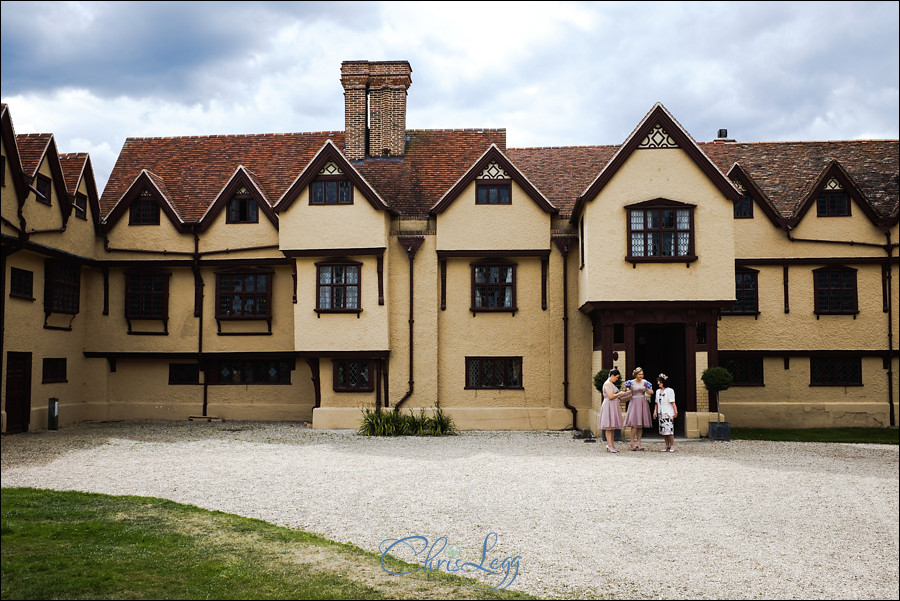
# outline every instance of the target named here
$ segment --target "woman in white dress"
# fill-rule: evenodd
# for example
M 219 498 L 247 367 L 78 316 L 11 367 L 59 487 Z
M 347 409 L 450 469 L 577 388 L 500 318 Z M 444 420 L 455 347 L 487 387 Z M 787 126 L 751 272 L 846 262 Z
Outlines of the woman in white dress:
M 675 391 L 667 386 L 668 377 L 662 372 L 657 378 L 658 386 L 655 399 L 656 403 L 654 409 L 653 417 L 659 419 L 659 432 L 664 437 L 665 445 L 663 452 L 674 452 L 674 419 L 678 416 L 678 411 L 675 402 Z

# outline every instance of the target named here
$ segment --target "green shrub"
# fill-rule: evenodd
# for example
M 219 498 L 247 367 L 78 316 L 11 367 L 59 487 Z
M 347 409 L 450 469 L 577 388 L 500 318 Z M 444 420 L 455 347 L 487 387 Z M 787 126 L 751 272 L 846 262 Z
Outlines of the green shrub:
M 602 393 L 602 387 L 609 377 L 610 369 L 602 369 L 594 375 L 593 381 L 595 389 Z
M 728 370 L 722 367 L 714 367 L 706 369 L 700 377 L 708 391 L 715 393 L 728 389 L 733 381 L 733 376 Z
M 407 415 L 403 413 L 397 408 L 390 410 L 383 410 L 379 408 L 362 407 L 362 420 L 358 430 L 359 434 L 367 436 L 404 436 L 408 435 L 423 436 L 457 435 L 458 430 L 453 421 L 451 416 L 447 414 L 439 407 L 435 407 L 433 416 L 429 417 L 425 413 L 425 409 L 419 409 L 418 415 L 411 410 Z

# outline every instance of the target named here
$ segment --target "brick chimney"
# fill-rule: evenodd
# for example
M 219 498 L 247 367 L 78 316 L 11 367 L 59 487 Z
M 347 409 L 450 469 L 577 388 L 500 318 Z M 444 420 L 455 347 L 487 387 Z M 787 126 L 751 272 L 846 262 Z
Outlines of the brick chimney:
M 344 61 L 341 70 L 341 79 L 345 92 L 345 153 L 350 160 L 361 160 L 368 157 L 403 157 L 405 148 L 406 95 L 411 82 L 411 67 L 407 61 Z

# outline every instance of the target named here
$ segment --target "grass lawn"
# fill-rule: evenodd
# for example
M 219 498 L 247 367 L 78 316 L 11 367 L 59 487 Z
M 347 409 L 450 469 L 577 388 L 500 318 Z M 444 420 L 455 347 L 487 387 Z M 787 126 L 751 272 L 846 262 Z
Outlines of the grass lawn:
M 733 428 L 730 429 L 731 439 L 783 441 L 850 443 L 900 444 L 900 430 L 896 428 L 832 428 L 810 429 L 772 429 L 750 428 Z
M 275 526 L 265 522 L 154 498 L 94 494 L 6 487 L 2 491 L 1 599 L 377 599 L 400 598 L 494 599 L 530 599 L 535 598 L 510 590 L 483 591 L 470 585 L 474 582 L 483 588 L 490 585 L 438 571 L 400 576 L 389 575 L 381 566 L 381 556 L 297 530 Z M 417 568 L 394 560 L 390 563 L 395 573 Z

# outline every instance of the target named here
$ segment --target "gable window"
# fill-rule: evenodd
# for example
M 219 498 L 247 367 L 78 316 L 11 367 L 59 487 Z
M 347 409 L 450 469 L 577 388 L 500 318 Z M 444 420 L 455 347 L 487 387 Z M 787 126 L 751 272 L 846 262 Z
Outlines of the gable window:
M 810 357 L 810 371 L 811 377 L 810 384 L 814 386 L 861 386 L 861 358 L 855 357 L 825 356 L 827 357 Z
M 87 208 L 87 198 L 84 194 L 80 193 L 76 193 L 74 203 L 74 210 L 75 216 L 82 219 L 86 219 Z
M 845 191 L 841 190 L 829 190 L 821 193 L 817 200 L 817 217 L 850 216 L 850 205 L 849 198 Z
M 317 311 L 328 312 L 358 312 L 360 308 L 360 276 L 361 262 L 326 262 L 316 263 L 317 271 Z
M 258 223 L 258 207 L 255 199 L 242 190 L 243 193 L 238 193 L 229 201 L 228 206 L 226 223 Z
M 37 201 L 50 205 L 51 203 L 51 182 L 50 178 L 39 174 L 36 179 L 35 186 L 39 194 L 37 197 Z
M 372 361 L 366 360 L 341 361 L 334 361 L 333 390 L 339 392 L 369 392 L 374 390 L 374 365 Z
M 140 196 L 133 201 L 130 206 L 129 225 L 159 225 L 160 221 L 160 209 L 158 203 L 148 191 L 144 191 Z
M 126 319 L 146 320 L 159 319 L 167 319 L 168 299 L 168 286 L 170 274 L 166 273 L 126 273 L 125 313 Z
M 661 199 L 627 207 L 628 217 L 628 260 L 633 262 L 696 261 L 694 254 L 694 241 L 693 206 Z
M 45 313 L 77 314 L 79 310 L 80 286 L 80 266 L 51 259 L 46 259 L 45 264 Z
M 216 274 L 216 319 L 271 319 L 272 272 L 257 270 L 251 271 L 242 271 L 220 272 Z
M 43 358 L 42 383 L 63 383 L 67 382 L 67 358 Z
M 10 271 L 10 296 L 32 300 L 34 300 L 33 293 L 33 272 L 28 270 L 19 269 L 11 266 Z
M 472 312 L 483 311 L 516 311 L 516 264 L 492 261 L 475 263 L 471 264 L 472 272 L 472 297 L 471 308 Z
M 466 389 L 522 389 L 522 357 L 466 357 Z
M 509 181 L 503 182 L 497 182 L 493 181 L 489 183 L 478 181 L 476 184 L 476 204 L 483 205 L 496 205 L 498 204 L 507 205 L 511 204 L 511 185 Z
M 732 314 L 755 315 L 759 313 L 758 308 L 758 272 L 754 270 L 739 270 L 735 272 L 735 292 L 736 300 L 732 306 L 721 310 L 723 314 Z
M 857 314 L 857 277 L 856 270 L 849 268 L 821 268 L 813 271 L 814 281 L 815 313 L 820 314 Z
M 751 196 L 745 193 L 739 200 L 734 203 L 734 219 L 742 219 L 753 218 L 753 200 Z
M 353 188 L 351 182 L 339 176 L 325 176 L 317 179 L 310 184 L 310 204 L 315 205 L 348 205 L 353 204 Z
M 763 359 L 760 355 L 759 357 L 736 357 L 728 359 L 723 362 L 723 367 L 731 373 L 733 377 L 732 386 L 764 386 L 763 371 Z

